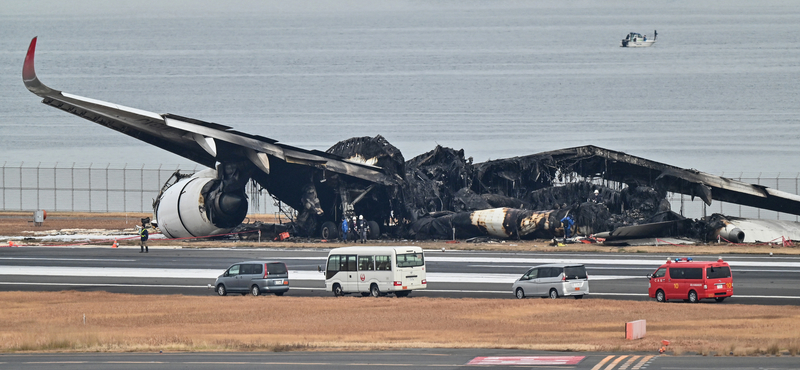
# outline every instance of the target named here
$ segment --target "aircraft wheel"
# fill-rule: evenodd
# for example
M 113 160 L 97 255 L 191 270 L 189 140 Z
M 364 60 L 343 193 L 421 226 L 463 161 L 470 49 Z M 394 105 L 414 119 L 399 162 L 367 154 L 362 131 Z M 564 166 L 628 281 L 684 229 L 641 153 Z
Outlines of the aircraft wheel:
M 321 233 L 320 235 L 322 239 L 328 239 L 326 240 L 334 239 L 338 236 L 338 232 L 335 223 L 328 221 L 323 223 L 321 229 Z
M 368 221 L 368 225 L 369 229 L 368 234 L 368 239 L 373 240 L 379 239 L 380 235 L 380 228 L 379 224 L 375 221 Z

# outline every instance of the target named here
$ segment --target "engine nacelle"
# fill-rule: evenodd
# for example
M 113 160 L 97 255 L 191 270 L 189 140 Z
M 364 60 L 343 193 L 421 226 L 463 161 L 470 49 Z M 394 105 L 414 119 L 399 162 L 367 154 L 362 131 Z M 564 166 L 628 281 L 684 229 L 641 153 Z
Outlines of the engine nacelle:
M 154 212 L 157 220 L 157 224 L 162 233 L 169 238 L 178 238 L 207 236 L 227 233 L 243 221 L 246 215 L 247 207 L 247 201 L 243 190 L 239 193 L 227 193 L 221 192 L 222 182 L 218 178 L 218 172 L 212 168 L 200 172 L 188 178 L 181 179 L 162 192 Z

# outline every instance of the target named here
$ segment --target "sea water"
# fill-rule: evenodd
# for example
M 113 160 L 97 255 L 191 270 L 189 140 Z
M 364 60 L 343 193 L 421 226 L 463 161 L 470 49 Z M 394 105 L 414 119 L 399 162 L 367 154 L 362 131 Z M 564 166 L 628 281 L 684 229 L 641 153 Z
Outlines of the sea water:
M 797 158 L 800 117 L 800 2 L 792 1 L 558 1 L 203 1 L 33 1 L 4 3 L 0 11 L 0 163 L 74 163 L 189 164 L 186 159 L 43 104 L 21 82 L 21 69 L 30 38 L 37 36 L 36 70 L 41 81 L 54 89 L 158 113 L 171 113 L 221 124 L 303 148 L 323 150 L 349 137 L 382 135 L 409 159 L 440 145 L 462 150 L 476 162 L 590 144 L 685 168 L 717 174 L 780 173 L 796 175 L 800 170 Z M 620 41 L 629 31 L 651 36 L 658 29 L 658 40 L 652 48 L 620 48 Z

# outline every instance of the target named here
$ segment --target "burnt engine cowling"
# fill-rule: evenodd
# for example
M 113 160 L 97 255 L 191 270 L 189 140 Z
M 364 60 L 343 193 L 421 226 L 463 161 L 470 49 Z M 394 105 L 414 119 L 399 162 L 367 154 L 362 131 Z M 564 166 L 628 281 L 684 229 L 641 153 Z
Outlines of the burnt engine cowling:
M 179 238 L 215 235 L 227 233 L 242 222 L 246 216 L 248 204 L 244 189 L 244 185 L 249 178 L 240 179 L 236 170 L 224 167 L 218 170 L 210 169 L 198 173 L 190 177 L 181 179 L 174 183 L 161 193 L 155 207 L 154 211 L 159 228 L 164 235 L 170 238 Z

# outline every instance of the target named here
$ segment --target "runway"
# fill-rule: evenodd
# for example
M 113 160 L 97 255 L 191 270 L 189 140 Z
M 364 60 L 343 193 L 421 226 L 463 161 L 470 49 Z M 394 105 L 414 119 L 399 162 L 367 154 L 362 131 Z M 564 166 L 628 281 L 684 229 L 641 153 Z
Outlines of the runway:
M 324 267 L 328 249 L 289 250 L 285 249 L 248 249 L 226 248 L 204 249 L 172 247 L 152 248 L 148 254 L 139 253 L 138 248 L 74 248 L 21 247 L 0 249 L 0 291 L 57 291 L 61 290 L 102 291 L 136 294 L 170 294 L 213 295 L 213 289 L 207 288 L 222 271 L 235 262 L 258 259 L 284 261 L 290 270 L 291 288 L 287 295 L 304 296 L 326 296 L 332 294 L 324 291 L 324 276 L 317 270 Z M 510 284 L 531 266 L 547 263 L 564 262 L 585 264 L 590 281 L 590 298 L 633 300 L 647 300 L 647 274 L 652 272 L 671 255 L 600 253 L 515 253 L 427 250 L 428 289 L 414 292 L 412 296 L 514 299 Z M 730 263 L 734 278 L 734 296 L 724 302 L 745 304 L 800 305 L 800 287 L 793 283 L 800 278 L 800 257 L 742 255 L 714 256 L 690 256 L 698 260 L 716 260 L 719 256 Z
M 134 369 L 178 369 L 197 370 L 225 368 L 230 369 L 274 368 L 293 370 L 308 369 L 325 369 L 340 370 L 356 368 L 408 369 L 413 368 L 429 368 L 442 369 L 473 368 L 508 369 L 531 368 L 593 370 L 614 370 L 721 369 L 755 370 L 760 369 L 797 369 L 797 357 L 727 357 L 705 356 L 661 356 L 650 353 L 603 353 L 591 352 L 571 353 L 493 349 L 479 349 L 418 349 L 365 352 L 284 352 L 252 353 L 98 353 L 76 354 L 0 354 L 0 369 L 62 369 L 66 370 L 103 369 L 129 370 Z

